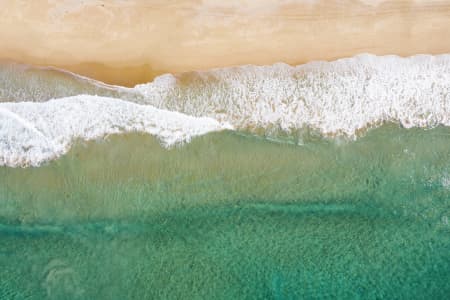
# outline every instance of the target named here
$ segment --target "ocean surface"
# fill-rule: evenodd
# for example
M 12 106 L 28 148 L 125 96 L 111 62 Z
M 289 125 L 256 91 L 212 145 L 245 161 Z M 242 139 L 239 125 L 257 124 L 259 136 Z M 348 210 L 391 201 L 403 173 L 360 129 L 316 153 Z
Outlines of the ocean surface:
M 109 85 L 54 68 L 41 68 L 11 63 L 0 64 L 0 299 L 449 299 L 450 286 L 450 55 L 409 57 L 360 55 L 332 62 L 315 62 L 304 65 L 241 66 L 157 77 L 154 81 L 129 88 Z

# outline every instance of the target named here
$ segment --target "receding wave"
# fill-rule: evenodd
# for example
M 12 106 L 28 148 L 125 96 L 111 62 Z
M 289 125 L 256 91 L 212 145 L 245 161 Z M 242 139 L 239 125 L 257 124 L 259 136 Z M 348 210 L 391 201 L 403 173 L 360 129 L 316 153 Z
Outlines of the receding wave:
M 88 78 L 64 70 L 48 67 L 38 67 L 13 63 L 4 63 L 0 65 L 0 102 L 20 102 L 24 101 L 31 102 L 43 102 L 52 99 L 85 94 L 125 99 L 130 95 L 133 94 L 131 89 L 110 85 Z
M 343 136 L 354 138 L 363 133 L 368 128 L 387 122 L 397 123 L 404 127 L 434 127 L 438 125 L 450 126 L 450 55 L 419 55 L 407 58 L 364 54 L 331 62 L 314 62 L 294 67 L 281 63 L 270 66 L 242 66 L 173 75 L 167 74 L 156 78 L 153 82 L 130 88 L 109 85 L 74 74 L 53 69 L 33 68 L 17 65 L 5 65 L 0 68 L 0 103 L 0 114 L 3 118 L 0 122 L 0 164 L 12 166 L 23 165 L 35 165 L 66 152 L 74 138 L 89 139 L 112 133 L 132 131 L 142 131 L 156 134 L 166 145 L 188 140 L 192 136 L 211 131 L 228 128 L 272 138 L 287 137 L 300 144 L 304 129 L 310 129 L 326 136 Z M 81 94 L 92 95 L 66 98 Z M 44 103 L 19 103 L 23 101 Z M 108 97 L 100 98 L 93 95 Z

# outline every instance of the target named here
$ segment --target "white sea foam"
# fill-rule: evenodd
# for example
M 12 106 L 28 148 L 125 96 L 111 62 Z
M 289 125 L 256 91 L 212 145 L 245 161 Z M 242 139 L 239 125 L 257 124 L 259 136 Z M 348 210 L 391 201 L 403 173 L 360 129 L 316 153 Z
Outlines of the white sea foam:
M 140 92 L 145 97 L 143 101 L 161 108 L 183 112 L 195 116 L 207 116 L 222 121 L 230 122 L 235 128 L 259 132 L 276 128 L 287 132 L 305 127 L 311 127 L 327 135 L 345 135 L 353 137 L 362 129 L 384 122 L 397 122 L 407 128 L 415 126 L 422 127 L 440 125 L 450 125 L 450 55 L 431 56 L 422 55 L 406 58 L 395 56 L 386 56 L 380 57 L 366 54 L 330 62 L 315 62 L 294 67 L 284 64 L 276 64 L 272 66 L 248 66 L 220 69 L 177 76 L 165 75 L 157 78 L 151 83 L 136 86 L 135 90 Z
M 192 137 L 232 127 L 222 124 L 211 118 L 198 118 L 185 115 L 181 113 L 165 111 L 148 105 L 142 105 L 111 98 L 82 95 L 77 96 L 52 100 L 42 103 L 25 102 L 21 103 L 0 103 L 0 165 L 13 166 L 36 166 L 44 162 L 58 157 L 67 152 L 75 139 L 91 140 L 111 134 L 137 131 L 144 132 L 154 135 L 160 139 L 163 145 L 168 146 L 189 141 Z
M 59 76 L 57 81 L 52 73 L 32 75 L 34 85 L 30 88 L 28 80 L 15 80 L 12 88 L 10 77 L 4 76 L 4 94 L 14 102 L 0 103 L 0 165 L 16 166 L 37 165 L 44 161 L 58 157 L 67 151 L 74 139 L 91 139 L 114 133 L 137 131 L 147 132 L 160 138 L 163 144 L 168 145 L 189 140 L 193 136 L 227 128 L 232 128 L 276 138 L 280 132 L 290 134 L 305 128 L 313 128 L 328 136 L 342 135 L 355 137 L 367 128 L 386 122 L 396 122 L 405 127 L 430 127 L 438 125 L 450 126 L 450 55 L 420 55 L 408 58 L 393 56 L 379 57 L 367 54 L 331 62 L 315 62 L 293 67 L 282 63 L 271 66 L 243 66 L 177 75 L 168 74 L 158 77 L 151 83 L 139 85 L 132 89 L 106 85 L 83 78 L 74 80 Z M 70 93 L 94 93 L 109 97 L 86 96 L 60 98 L 67 91 L 60 87 L 69 81 Z M 23 103 L 17 101 L 44 101 L 55 95 L 59 98 L 42 103 Z

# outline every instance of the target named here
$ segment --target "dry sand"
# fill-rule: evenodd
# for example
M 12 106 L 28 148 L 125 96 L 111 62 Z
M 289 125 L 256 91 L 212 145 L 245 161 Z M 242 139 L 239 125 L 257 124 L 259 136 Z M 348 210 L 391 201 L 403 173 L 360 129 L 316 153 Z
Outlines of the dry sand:
M 281 61 L 291 64 L 298 64 L 313 60 L 330 60 L 366 52 L 377 54 L 395 54 L 405 56 L 421 53 L 450 53 L 450 0 L 443 1 L 323 0 L 111 0 L 38 0 L 28 1 L 0 0 L 0 58 L 39 65 L 51 65 L 63 68 L 111 83 L 128 85 L 148 81 L 156 75 L 166 72 L 176 73 L 186 71 L 242 64 L 270 64 Z

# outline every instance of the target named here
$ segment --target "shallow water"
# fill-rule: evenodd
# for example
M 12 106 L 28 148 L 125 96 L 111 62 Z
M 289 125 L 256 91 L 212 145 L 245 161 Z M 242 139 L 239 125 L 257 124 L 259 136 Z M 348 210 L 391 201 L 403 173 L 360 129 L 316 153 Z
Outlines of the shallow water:
M 445 127 L 430 129 L 404 129 L 388 124 L 373 130 L 355 141 L 342 138 L 328 139 L 306 132 L 302 137 L 302 146 L 274 142 L 251 135 L 225 131 L 198 137 L 185 146 L 164 149 L 155 138 L 142 134 L 115 135 L 101 140 L 86 142 L 78 141 L 67 155 L 37 168 L 0 168 L 0 298 L 13 299 L 295 299 L 303 298 L 339 299 L 445 299 L 450 293 L 450 161 L 450 129 Z

